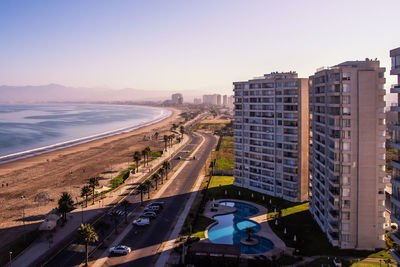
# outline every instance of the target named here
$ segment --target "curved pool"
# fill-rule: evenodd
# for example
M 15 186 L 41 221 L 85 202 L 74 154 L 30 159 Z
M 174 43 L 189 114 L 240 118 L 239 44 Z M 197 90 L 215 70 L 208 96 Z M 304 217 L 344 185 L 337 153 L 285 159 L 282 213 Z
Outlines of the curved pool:
M 257 239 L 259 244 L 252 246 L 248 246 L 240 243 L 240 240 L 248 236 L 245 232 L 247 227 L 251 227 L 254 229 L 254 233 L 257 233 L 261 228 L 260 224 L 245 218 L 254 215 L 258 213 L 258 209 L 251 205 L 241 202 L 226 201 L 218 203 L 221 205 L 236 207 L 236 212 L 222 215 L 219 215 L 212 217 L 219 222 L 208 230 L 208 237 L 211 242 L 219 244 L 236 244 L 240 245 L 242 254 L 257 254 L 266 252 L 272 249 L 274 246 L 273 242 L 268 239 L 252 234 L 252 238 Z

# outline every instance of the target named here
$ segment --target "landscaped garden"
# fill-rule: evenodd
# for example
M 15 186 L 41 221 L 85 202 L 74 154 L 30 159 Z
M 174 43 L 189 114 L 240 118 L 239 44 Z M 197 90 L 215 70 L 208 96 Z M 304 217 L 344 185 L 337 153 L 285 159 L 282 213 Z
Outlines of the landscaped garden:
M 379 258 L 383 260 L 392 259 L 388 250 L 382 250 L 374 252 L 354 250 L 343 250 L 333 247 L 312 217 L 308 209 L 309 202 L 299 203 L 294 203 L 278 198 L 272 197 L 247 189 L 238 187 L 233 185 L 234 176 L 213 176 L 210 181 L 206 195 L 206 201 L 217 199 L 235 199 L 251 201 L 267 207 L 270 212 L 267 214 L 271 229 L 285 242 L 288 247 L 292 247 L 299 250 L 299 255 L 305 256 L 326 255 L 341 257 L 366 258 Z M 193 232 L 196 237 L 203 238 L 206 227 L 214 221 L 200 215 L 197 220 L 193 223 Z M 316 264 L 324 263 L 324 259 L 316 261 Z M 275 218 L 277 218 L 278 222 L 276 225 Z M 296 240 L 293 239 L 296 234 Z

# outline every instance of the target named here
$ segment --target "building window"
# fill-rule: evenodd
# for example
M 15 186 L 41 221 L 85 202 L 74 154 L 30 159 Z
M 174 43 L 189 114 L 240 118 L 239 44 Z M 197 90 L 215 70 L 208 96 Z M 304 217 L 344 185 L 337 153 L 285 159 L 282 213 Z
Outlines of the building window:
M 343 80 L 345 80 L 350 81 L 351 73 L 345 72 L 344 74 L 343 72 L 342 79 Z
M 347 232 L 351 231 L 350 230 L 350 224 L 346 223 L 342 223 L 342 231 Z
M 350 188 L 343 188 L 342 194 L 343 192 L 343 197 L 350 197 Z
M 350 93 L 350 88 L 351 90 L 350 84 L 343 84 L 343 92 L 346 93 Z
M 345 234 L 341 235 L 342 237 L 342 241 L 346 242 L 350 242 L 351 240 L 351 235 Z

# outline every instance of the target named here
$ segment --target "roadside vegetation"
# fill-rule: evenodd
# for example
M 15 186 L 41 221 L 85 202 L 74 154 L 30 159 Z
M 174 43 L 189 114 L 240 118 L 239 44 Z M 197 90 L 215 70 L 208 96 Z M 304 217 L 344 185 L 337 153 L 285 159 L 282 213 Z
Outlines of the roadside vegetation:
M 222 139 L 218 152 L 216 154 L 216 159 L 215 170 L 233 170 L 234 166 L 234 161 L 233 163 L 234 158 L 234 154 L 233 147 L 234 149 L 233 141 L 233 137 L 231 136 L 223 136 Z

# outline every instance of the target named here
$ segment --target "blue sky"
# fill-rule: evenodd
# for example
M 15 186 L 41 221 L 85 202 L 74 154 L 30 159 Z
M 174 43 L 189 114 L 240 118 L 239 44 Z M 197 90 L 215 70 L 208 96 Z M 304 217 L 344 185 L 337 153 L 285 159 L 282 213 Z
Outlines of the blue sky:
M 225 0 L 181 1 L 156 1 L 152 0 L 140 1 L 100 0 L 82 1 L 0 0 L 0 84 L 15 85 L 34 85 L 57 83 L 69 86 L 174 90 L 218 90 L 222 92 L 230 92 L 233 81 L 244 80 L 270 72 L 295 70 L 303 77 L 309 77 L 318 67 L 335 65 L 347 60 L 361 60 L 367 58 L 378 58 L 384 67 L 390 68 L 389 50 L 400 46 L 399 21 L 400 0 L 367 1 L 356 0 L 316 1 L 312 0 L 252 1 Z M 396 83 L 387 71 L 387 84 Z

